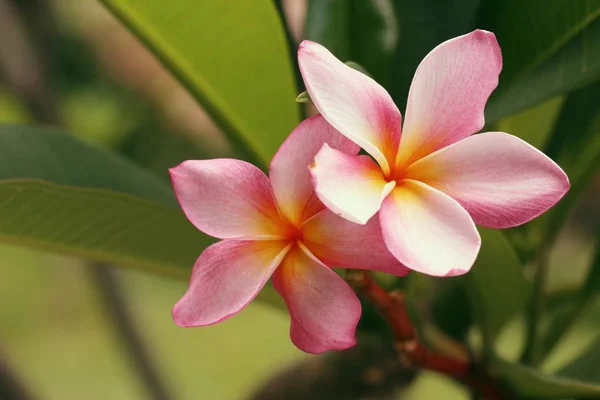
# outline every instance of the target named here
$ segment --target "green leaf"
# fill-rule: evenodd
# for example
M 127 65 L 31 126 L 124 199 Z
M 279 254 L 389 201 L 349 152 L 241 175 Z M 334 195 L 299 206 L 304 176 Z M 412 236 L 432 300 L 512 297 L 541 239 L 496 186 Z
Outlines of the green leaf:
M 502 119 L 494 126 L 494 129 L 514 135 L 524 140 L 528 143 L 537 148 L 543 150 L 555 126 L 559 112 L 564 102 L 564 96 L 558 96 L 549 100 L 534 107 L 529 108 Z
M 112 264 L 129 266 L 187 280 L 196 259 L 205 247 L 215 241 L 198 231 L 185 217 L 178 206 L 170 186 L 137 166 L 102 149 L 96 148 L 52 128 L 9 125 L 0 125 L 0 241 L 48 250 Z M 259 298 L 277 305 L 283 304 L 272 288 L 262 291 Z
M 487 0 L 482 2 L 478 17 L 477 26 L 491 31 L 495 33 L 502 49 L 504 62 L 499 87 L 494 93 L 486 109 L 486 117 L 489 122 L 554 96 L 586 85 L 600 76 L 600 47 L 596 45 L 600 39 L 600 0 L 579 0 L 565 1 L 561 0 L 533 1 L 509 0 Z
M 377 81 L 385 85 L 390 77 L 390 65 L 396 47 L 398 36 L 398 26 L 392 0 L 309 0 L 305 33 L 306 38 L 320 43 L 326 47 L 340 59 L 345 60 L 351 59 L 363 65 L 373 76 Z
M 247 151 L 247 156 L 256 163 L 265 166 L 284 139 L 298 123 L 298 110 L 294 100 L 296 91 L 284 33 L 275 8 L 271 1 L 237 2 L 233 5 L 220 0 L 183 0 L 173 1 L 151 0 L 101 0 L 105 5 L 132 30 L 182 83 L 209 113 L 218 126 L 233 140 Z
M 492 349 L 494 340 L 502 327 L 516 312 L 523 308 L 529 294 L 530 286 L 523 274 L 523 269 L 517 256 L 508 242 L 499 231 L 480 228 L 482 246 L 478 257 L 470 272 L 461 278 L 464 282 L 475 318 L 482 331 L 485 348 L 488 351 Z
M 598 105 L 600 101 L 600 81 L 589 86 L 571 93 L 566 99 L 560 113 L 556 124 L 545 150 L 566 172 L 571 182 L 571 188 L 560 202 L 537 222 L 543 229 L 545 233 L 544 241 L 548 243 L 552 242 L 564 224 L 570 211 L 591 183 L 600 169 L 600 109 Z
M 179 209 L 169 186 L 137 167 L 103 150 L 92 147 L 53 129 L 20 126 L 0 125 L 0 206 L 0 240 L 12 243 L 27 245 L 112 263 L 130 265 L 183 277 L 187 275 L 200 251 L 212 241 L 193 227 L 185 218 Z
M 565 169 L 567 173 L 576 179 L 584 174 L 590 163 L 600 152 L 600 140 L 595 139 L 600 130 L 600 81 L 576 91 L 567 96 L 554 129 L 545 148 L 545 152 Z
M 529 319 L 530 323 L 528 338 L 524 360 L 534 363 L 538 363 L 559 340 L 588 301 L 582 298 L 576 299 L 571 309 L 556 315 L 548 330 L 543 337 L 539 337 L 538 323 L 535 318 L 540 318 L 540 312 L 537 308 L 544 303 L 544 270 L 547 266 L 547 252 L 552 248 L 570 213 L 586 189 L 590 185 L 600 168 L 600 110 L 597 106 L 600 96 L 600 81 L 583 88 L 571 93 L 565 99 L 554 128 L 551 132 L 545 148 L 548 155 L 558 162 L 568 175 L 571 182 L 571 188 L 560 202 L 542 216 L 523 227 L 527 229 L 532 246 L 528 257 L 537 263 L 541 281 L 537 281 L 536 292 L 532 298 L 532 308 Z
M 546 375 L 541 372 L 523 365 L 510 362 L 494 357 L 491 363 L 491 369 L 513 390 L 521 396 L 519 398 L 559 399 L 570 398 L 598 398 L 600 395 L 600 386 L 589 384 L 582 381 L 556 376 Z
M 582 355 L 582 356 L 572 362 L 560 370 L 557 374 L 562 377 L 575 379 L 600 385 L 600 368 L 597 367 L 600 365 L 600 338 L 588 348 Z
M 296 97 L 295 101 L 299 103 L 310 103 L 312 102 L 310 96 L 307 91 L 305 91 L 301 93 Z
M 398 20 L 401 27 L 401 33 L 396 52 L 392 64 L 392 74 L 389 90 L 400 110 L 405 110 L 409 88 L 414 74 L 421 60 L 435 47 L 444 41 L 469 32 L 475 28 L 475 17 L 481 0 L 394 0 Z
M 564 307 L 554 311 L 552 320 L 543 337 L 541 355 L 548 355 L 551 351 L 588 308 L 600 290 L 600 231 L 596 243 L 595 253 L 592 259 L 590 267 L 582 287 L 560 304 Z M 598 373 L 596 382 L 600 383 L 600 373 Z M 567 375 L 564 376 L 578 377 L 576 375 Z M 597 349 L 598 354 L 595 356 L 600 357 L 600 353 Z M 600 344 L 597 348 L 600 350 Z

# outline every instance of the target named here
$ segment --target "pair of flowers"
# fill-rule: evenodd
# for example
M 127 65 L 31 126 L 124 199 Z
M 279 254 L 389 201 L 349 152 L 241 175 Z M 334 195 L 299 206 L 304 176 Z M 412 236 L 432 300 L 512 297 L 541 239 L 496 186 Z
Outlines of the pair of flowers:
M 542 153 L 516 137 L 500 132 L 474 134 L 484 127 L 484 106 L 497 84 L 502 65 L 500 49 L 493 33 L 478 30 L 443 43 L 428 54 L 418 67 L 410 89 L 404 125 L 400 113 L 387 92 L 372 79 L 342 63 L 320 44 L 304 41 L 299 48 L 298 59 L 305 86 L 320 114 L 304 120 L 289 136 L 270 163 L 269 178 L 255 166 L 239 160 L 225 159 L 187 161 L 170 170 L 175 193 L 188 219 L 201 231 L 223 240 L 207 248 L 196 261 L 188 291 L 173 309 L 174 321 L 181 326 L 200 326 L 216 323 L 245 308 L 272 276 L 273 286 L 283 296 L 291 316 L 291 339 L 300 349 L 312 353 L 349 348 L 355 344 L 355 331 L 362 309 L 355 293 L 330 267 L 354 268 L 379 271 L 401 276 L 412 270 L 436 276 L 453 276 L 467 273 L 481 248 L 475 224 L 493 228 L 507 228 L 527 222 L 553 206 L 570 187 L 564 171 Z M 371 156 L 357 155 L 361 147 Z

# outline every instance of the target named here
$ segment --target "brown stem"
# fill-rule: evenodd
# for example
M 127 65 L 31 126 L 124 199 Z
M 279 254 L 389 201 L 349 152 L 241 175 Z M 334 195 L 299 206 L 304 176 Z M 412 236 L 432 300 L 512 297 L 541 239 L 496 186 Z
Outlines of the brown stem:
M 368 272 L 352 270 L 347 272 L 346 279 L 355 289 L 359 294 L 373 304 L 383 316 L 389 325 L 395 341 L 395 345 L 399 358 L 406 366 L 438 372 L 451 377 L 463 383 L 481 395 L 484 399 L 493 400 L 501 400 L 505 399 L 497 381 L 484 372 L 479 370 L 470 360 L 458 360 L 448 356 L 434 352 L 424 346 L 420 341 L 416 331 L 412 324 L 408 313 L 404 294 L 398 290 L 389 293 L 372 278 Z

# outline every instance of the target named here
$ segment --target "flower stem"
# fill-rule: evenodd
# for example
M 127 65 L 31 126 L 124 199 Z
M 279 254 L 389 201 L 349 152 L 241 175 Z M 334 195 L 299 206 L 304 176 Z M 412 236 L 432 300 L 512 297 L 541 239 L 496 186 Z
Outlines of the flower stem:
M 380 312 L 387 322 L 393 335 L 397 352 L 400 359 L 407 367 L 423 369 L 438 372 L 458 380 L 478 393 L 485 399 L 492 400 L 501 400 L 506 398 L 500 389 L 498 382 L 486 373 L 476 368 L 472 361 L 458 360 L 448 356 L 431 351 L 422 344 L 409 316 L 404 295 L 401 291 L 388 292 L 373 279 L 368 272 L 352 270 L 347 272 L 346 279 L 362 297 L 369 301 Z

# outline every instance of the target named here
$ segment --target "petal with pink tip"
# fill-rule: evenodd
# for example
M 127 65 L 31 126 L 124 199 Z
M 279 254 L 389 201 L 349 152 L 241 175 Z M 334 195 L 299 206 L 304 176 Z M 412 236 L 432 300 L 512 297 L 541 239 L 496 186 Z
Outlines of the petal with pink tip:
M 380 168 L 367 156 L 352 156 L 331 148 L 326 143 L 316 156 L 314 163 L 309 167 L 313 180 L 315 191 L 320 200 L 333 212 L 354 223 L 365 224 L 378 211 L 384 198 L 395 187 L 395 182 L 386 182 Z
M 356 345 L 355 331 L 361 314 L 361 305 L 356 295 L 346 282 L 332 270 L 320 262 L 299 245 L 291 250 L 273 276 L 273 282 L 274 286 L 284 299 L 290 312 L 291 320 L 291 338 L 295 345 L 302 350 L 309 353 L 320 353 L 330 350 L 342 350 Z
M 444 42 L 431 51 L 423 60 L 417 69 L 410 88 L 401 144 L 397 160 L 398 164 L 404 166 L 432 152 L 451 144 L 480 130 L 484 125 L 484 108 L 488 98 L 497 85 L 502 65 L 501 51 L 493 33 L 481 30 L 476 30 L 468 34 Z
M 357 154 L 360 148 L 333 128 L 322 116 L 318 115 L 304 120 L 290 135 L 281 146 L 271 162 L 270 169 L 270 177 L 279 208 L 286 217 L 297 226 L 324 208 L 323 204 L 316 198 L 308 169 L 308 165 L 313 162 L 315 156 L 325 143 L 334 148 L 349 154 Z
M 212 160 L 189 160 L 169 170 L 175 193 L 180 204 L 188 219 L 200 230 L 209 235 L 219 238 L 269 238 L 283 236 L 282 225 L 275 202 L 270 182 L 263 172 L 248 162 L 230 159 L 214 159 Z
M 501 132 L 491 132 L 473 136 L 433 153 L 410 166 L 407 171 L 407 178 L 419 180 L 446 193 L 455 199 L 469 212 L 475 223 L 492 228 L 506 228 L 523 224 L 543 213 L 559 201 L 569 188 L 568 178 L 559 166 L 541 152 L 517 137 Z
M 184 327 L 203 326 L 216 323 L 237 313 L 255 298 L 284 258 L 291 246 L 288 241 L 252 241 L 224 240 L 205 249 L 196 262 L 193 270 L 189 287 L 186 293 L 173 308 L 173 317 L 176 324 Z
M 302 227 L 303 243 L 312 253 L 323 262 L 331 267 L 338 267 L 380 271 L 404 277 L 409 271 L 387 249 L 382 237 L 381 228 L 378 218 L 371 218 L 367 224 L 361 225 L 346 220 L 325 209 L 306 222 Z
M 312 100 L 319 111 L 330 124 L 373 156 L 387 174 L 396 154 L 401 130 L 401 114 L 385 89 L 368 76 L 349 67 L 340 61 L 324 47 L 316 43 L 305 40 L 300 45 L 298 53 L 299 66 L 306 86 Z
M 468 212 L 449 196 L 420 182 L 404 179 L 385 200 L 379 214 L 384 241 L 391 253 L 410 269 L 434 276 L 456 276 L 468 272 L 475 260 L 479 251 L 481 239 Z

